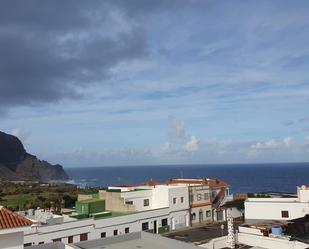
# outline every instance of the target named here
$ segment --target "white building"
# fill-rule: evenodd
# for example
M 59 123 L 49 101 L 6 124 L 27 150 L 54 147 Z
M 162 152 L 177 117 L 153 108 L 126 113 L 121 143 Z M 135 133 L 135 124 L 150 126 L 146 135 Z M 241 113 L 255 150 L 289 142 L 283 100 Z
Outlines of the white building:
M 299 218 L 304 216 L 309 213 L 309 186 L 302 186 L 297 188 L 297 198 L 248 198 L 245 202 L 245 221 L 256 220 L 289 220 Z
M 107 210 L 112 211 L 128 211 L 116 216 L 110 216 L 98 218 L 72 219 L 65 215 L 62 224 L 52 224 L 52 220 L 47 224 L 38 224 L 29 231 L 25 233 L 24 240 L 25 245 L 35 245 L 52 242 L 60 241 L 69 244 L 87 240 L 90 240 L 147 230 L 156 233 L 160 233 L 166 230 L 172 230 L 189 226 L 189 216 L 188 187 L 181 186 L 153 185 L 155 186 L 141 186 L 132 188 L 126 187 L 113 187 L 106 191 L 100 191 L 99 196 L 106 201 Z
M 0 206 L 0 249 L 23 249 L 24 241 L 24 232 L 27 232 L 32 224 L 32 222 L 25 218 L 11 211 Z

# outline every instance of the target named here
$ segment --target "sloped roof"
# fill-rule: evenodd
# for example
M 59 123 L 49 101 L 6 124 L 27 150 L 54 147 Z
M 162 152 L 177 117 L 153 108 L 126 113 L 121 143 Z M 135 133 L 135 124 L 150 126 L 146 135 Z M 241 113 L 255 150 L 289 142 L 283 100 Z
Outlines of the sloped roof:
M 19 227 L 28 226 L 32 225 L 32 222 L 26 218 L 11 211 L 1 206 L 0 207 L 0 229 L 18 228 Z

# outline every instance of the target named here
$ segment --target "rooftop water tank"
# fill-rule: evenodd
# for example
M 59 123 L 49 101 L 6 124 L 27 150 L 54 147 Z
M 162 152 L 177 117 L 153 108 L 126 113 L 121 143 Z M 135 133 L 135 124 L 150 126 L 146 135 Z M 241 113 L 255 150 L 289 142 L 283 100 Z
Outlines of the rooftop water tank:
M 272 234 L 277 235 L 282 235 L 282 227 L 278 226 L 276 227 L 272 227 Z

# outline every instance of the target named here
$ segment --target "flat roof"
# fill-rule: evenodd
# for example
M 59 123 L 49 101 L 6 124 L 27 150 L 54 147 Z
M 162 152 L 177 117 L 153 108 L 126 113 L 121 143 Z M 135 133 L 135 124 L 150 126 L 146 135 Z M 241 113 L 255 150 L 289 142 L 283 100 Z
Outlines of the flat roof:
M 89 241 L 80 242 L 73 245 L 73 247 L 77 249 L 124 249 L 122 248 L 131 249 L 137 249 L 135 248 L 144 249 L 175 249 L 173 248 L 182 249 L 198 249 L 199 247 L 192 244 L 187 243 L 167 238 L 156 234 L 152 234 L 144 232 L 137 232 L 133 233 L 111 237 Z

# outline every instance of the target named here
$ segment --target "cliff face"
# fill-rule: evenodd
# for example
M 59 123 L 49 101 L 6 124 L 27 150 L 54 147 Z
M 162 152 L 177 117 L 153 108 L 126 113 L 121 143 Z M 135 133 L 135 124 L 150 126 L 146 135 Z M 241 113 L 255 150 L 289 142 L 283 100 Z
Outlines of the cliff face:
M 47 182 L 48 181 L 64 181 L 70 179 L 66 173 L 61 165 L 52 165 L 46 161 L 42 161 L 38 159 L 34 156 L 26 152 L 22 143 L 17 137 L 4 133 L 0 131 L 0 179 L 9 180 L 34 180 Z

